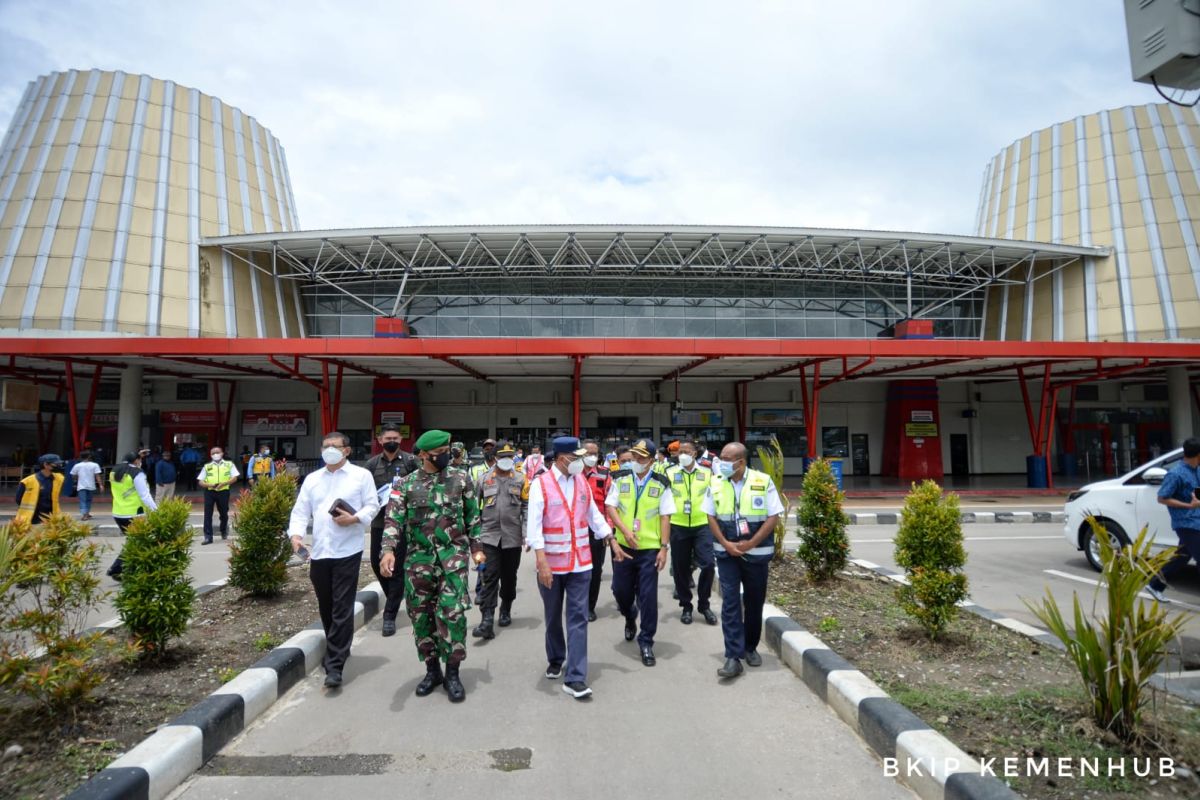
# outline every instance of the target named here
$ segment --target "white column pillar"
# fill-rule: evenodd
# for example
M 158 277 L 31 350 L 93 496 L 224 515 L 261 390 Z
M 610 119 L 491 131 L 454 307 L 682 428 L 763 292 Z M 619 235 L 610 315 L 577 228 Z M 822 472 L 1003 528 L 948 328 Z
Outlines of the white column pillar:
M 117 451 L 114 455 L 114 461 L 119 462 L 129 452 L 137 448 L 141 435 L 143 367 L 139 366 L 131 366 L 124 369 L 121 376 L 118 419 Z
M 1178 447 L 1183 440 L 1194 435 L 1192 408 L 1193 400 L 1187 368 L 1180 366 L 1166 368 L 1168 390 L 1169 410 L 1172 442 L 1171 447 Z
M 980 417 L 980 405 L 976 398 L 977 390 L 976 385 L 973 381 L 969 381 L 965 384 L 968 408 L 976 413 L 969 420 L 968 431 L 969 437 L 971 475 L 978 475 L 984 472 L 983 460 L 983 454 L 985 447 L 983 439 L 983 426 Z

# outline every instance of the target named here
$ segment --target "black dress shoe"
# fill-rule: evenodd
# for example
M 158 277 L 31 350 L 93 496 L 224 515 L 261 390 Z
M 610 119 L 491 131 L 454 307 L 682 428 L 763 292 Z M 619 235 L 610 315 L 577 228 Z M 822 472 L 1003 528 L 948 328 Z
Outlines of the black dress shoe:
M 656 666 L 656 660 L 651 647 L 647 646 L 643 646 L 641 649 L 641 659 L 644 666 L 651 667 Z
M 465 689 L 459 677 L 459 667 L 455 665 L 447 667 L 444 684 L 445 689 L 451 702 L 457 703 L 465 700 Z
M 594 610 L 588 612 L 588 619 L 589 623 L 597 621 L 597 616 Z
M 723 667 L 718 669 L 717 673 L 719 677 L 724 679 L 735 678 L 743 674 L 744 669 L 739 659 L 727 658 Z
M 718 625 L 718 619 L 715 613 L 710 609 L 704 609 L 701 613 L 708 625 Z
M 221 538 L 224 542 L 228 538 L 227 534 L 223 534 L 222 533 Z
M 420 697 L 428 696 L 437 686 L 443 685 L 444 680 L 440 663 L 436 660 L 431 662 L 427 662 L 427 672 L 425 677 L 415 689 L 415 694 Z
M 341 686 L 343 682 L 342 672 L 339 670 L 334 670 L 327 673 L 324 683 L 325 688 L 336 688 Z
M 636 621 L 627 619 L 625 624 L 624 633 L 624 637 L 626 641 L 631 641 L 636 637 L 637 631 Z
M 393 636 L 396 632 L 397 629 L 395 616 L 389 616 L 385 615 L 382 620 L 382 636 L 387 637 Z
M 209 545 L 213 543 L 213 540 L 210 538 L 206 539 L 204 539 L 201 543 L 201 545 Z
M 684 609 L 681 614 L 681 620 L 682 624 L 688 625 L 692 624 L 693 620 L 693 613 L 691 609 Z
M 477 627 L 473 629 L 472 636 L 476 638 L 491 639 L 495 639 L 494 623 L 490 617 L 485 617 Z
M 512 618 L 510 613 L 501 611 L 499 615 L 497 623 L 499 627 L 509 627 L 512 623 Z
M 745 659 L 748 666 L 755 667 L 761 666 L 763 662 L 761 657 L 755 649 L 745 654 Z

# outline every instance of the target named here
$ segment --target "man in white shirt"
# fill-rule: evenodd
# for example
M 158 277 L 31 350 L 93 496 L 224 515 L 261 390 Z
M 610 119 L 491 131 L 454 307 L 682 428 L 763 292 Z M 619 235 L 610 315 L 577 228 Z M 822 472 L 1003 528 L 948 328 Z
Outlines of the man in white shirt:
M 80 461 L 73 466 L 70 473 L 75 480 L 79 503 L 80 519 L 85 521 L 93 518 L 90 512 L 93 492 L 103 490 L 102 473 L 102 468 L 92 460 L 92 451 L 85 450 L 80 453 Z
M 592 560 L 590 534 L 600 540 L 607 539 L 613 550 L 614 562 L 624 560 L 625 555 L 614 543 L 612 531 L 583 476 L 583 457 L 587 452 L 575 437 L 558 437 L 553 442 L 553 461 L 549 469 L 530 482 L 525 534 L 527 544 L 536 556 L 539 591 L 543 599 L 546 628 L 545 642 L 548 664 L 544 677 L 555 680 L 563 675 L 563 665 L 566 661 L 565 692 L 581 700 L 593 693 L 586 683 L 587 663 L 588 598 L 591 581 Z M 580 502 L 588 504 L 581 526 L 577 506 Z M 567 637 L 563 631 L 564 597 L 567 617 Z
M 326 467 L 306 475 L 291 513 L 289 532 L 295 550 L 299 552 L 310 519 L 312 523 L 310 578 L 314 588 L 327 643 L 323 664 L 326 672 L 325 687 L 340 688 L 344 665 L 349 656 L 353 632 L 354 605 L 365 535 L 380 506 L 371 472 L 349 463 L 350 439 L 342 432 L 332 432 L 323 437 L 321 455 Z
M 748 468 L 749 451 L 741 442 L 732 442 L 723 448 L 715 477 L 704 500 L 702 510 L 707 514 L 714 541 L 714 550 L 722 596 L 722 628 L 725 645 L 725 664 L 717 671 L 721 679 L 735 678 L 743 674 L 742 659 L 751 667 L 761 666 L 763 662 L 756 649 L 761 637 L 763 608 L 767 590 L 769 565 L 774 555 L 773 531 L 786 511 L 770 475 Z

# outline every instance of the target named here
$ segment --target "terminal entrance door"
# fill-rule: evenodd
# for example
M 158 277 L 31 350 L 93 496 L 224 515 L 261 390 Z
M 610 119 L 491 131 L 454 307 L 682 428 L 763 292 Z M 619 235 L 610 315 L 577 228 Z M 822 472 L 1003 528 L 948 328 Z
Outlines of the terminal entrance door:
M 1086 423 L 1072 425 L 1072 434 L 1075 440 L 1075 452 L 1079 460 L 1080 471 L 1090 480 L 1116 474 L 1116 464 L 1111 431 L 1109 425 L 1100 423 Z

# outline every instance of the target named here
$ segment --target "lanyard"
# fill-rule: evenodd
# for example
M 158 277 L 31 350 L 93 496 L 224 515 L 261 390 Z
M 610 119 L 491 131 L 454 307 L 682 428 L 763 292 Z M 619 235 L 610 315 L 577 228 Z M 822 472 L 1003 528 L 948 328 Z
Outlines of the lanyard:
M 644 482 L 640 482 L 636 475 L 634 477 L 636 495 L 635 500 L 634 517 L 638 519 L 640 512 L 640 500 L 644 490 L 650 481 L 650 472 L 648 469 Z

